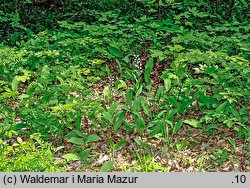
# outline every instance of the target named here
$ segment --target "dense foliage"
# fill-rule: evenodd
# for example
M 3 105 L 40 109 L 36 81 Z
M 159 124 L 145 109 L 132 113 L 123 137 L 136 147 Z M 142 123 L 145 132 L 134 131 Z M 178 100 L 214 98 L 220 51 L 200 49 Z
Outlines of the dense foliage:
M 168 0 L 105 0 L 101 1 L 91 0 L 31 0 L 19 1 L 0 0 L 0 145 L 0 171 L 107 171 L 112 169 L 122 171 L 249 171 L 250 101 L 250 66 L 249 5 L 249 1 L 243 0 L 218 1 Z

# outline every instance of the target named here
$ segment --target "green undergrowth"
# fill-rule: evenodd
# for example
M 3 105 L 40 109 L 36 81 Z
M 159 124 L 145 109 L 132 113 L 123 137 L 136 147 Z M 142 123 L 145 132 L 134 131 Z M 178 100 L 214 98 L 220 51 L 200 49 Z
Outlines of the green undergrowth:
M 18 135 L 15 131 L 10 131 L 5 134 L 6 138 L 4 140 L 0 139 L 0 154 L 1 160 L 0 167 L 0 171 L 5 172 L 18 172 L 22 171 L 35 172 L 61 172 L 65 171 L 64 165 L 61 161 L 56 161 L 54 158 L 55 149 L 52 149 L 50 144 L 43 142 L 39 137 L 39 135 L 35 134 L 31 135 L 28 140 L 24 140 L 20 137 Z
M 189 171 L 202 171 L 225 170 L 221 167 L 229 162 L 239 163 L 238 156 L 244 156 L 244 165 L 249 165 L 246 160 L 250 135 L 249 120 L 250 74 L 249 24 L 241 18 L 226 21 L 223 14 L 216 18 L 195 8 L 184 8 L 178 15 L 165 18 L 165 12 L 160 12 L 160 17 L 156 19 L 154 12 L 146 9 L 150 7 L 155 11 L 155 6 L 145 3 L 144 15 L 134 12 L 135 17 L 124 15 L 123 11 L 112 11 L 99 13 L 91 22 L 66 20 L 56 22 L 56 28 L 48 28 L 39 32 L 29 33 L 28 39 L 13 38 L 14 43 L 7 43 L 5 38 L 0 46 L 0 131 L 1 171 L 63 171 L 84 170 L 107 171 L 111 170 L 138 171 L 185 171 L 185 165 L 189 166 Z M 221 140 L 226 144 L 224 149 L 208 138 Z M 205 136 L 197 143 L 192 136 L 198 132 Z M 186 158 L 174 155 L 188 150 Z M 124 163 L 118 160 L 120 155 L 127 156 Z M 197 146 L 200 150 L 193 156 L 191 151 Z M 169 153 L 168 157 L 158 157 L 159 153 Z M 209 18 L 210 22 L 202 23 L 202 18 Z M 29 31 L 19 25 L 13 28 Z M 174 168 L 170 165 L 174 163 L 179 163 Z M 190 156 L 198 160 L 192 162 Z M 59 157 L 60 163 L 54 159 Z M 239 170 L 232 167 L 231 171 Z M 167 152 L 161 149 L 167 147 Z M 210 148 L 208 153 L 205 148 Z

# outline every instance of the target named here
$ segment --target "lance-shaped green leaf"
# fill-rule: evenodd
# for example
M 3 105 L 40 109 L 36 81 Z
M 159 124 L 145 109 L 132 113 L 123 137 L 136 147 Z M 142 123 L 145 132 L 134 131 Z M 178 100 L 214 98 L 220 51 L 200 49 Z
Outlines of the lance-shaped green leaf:
M 168 92 L 170 90 L 171 86 L 171 80 L 169 79 L 165 79 L 164 82 L 164 86 L 166 91 Z
M 199 121 L 198 121 L 194 119 L 187 119 L 189 120 L 184 120 L 183 122 L 195 128 L 200 128 L 199 125 Z
M 123 58 L 124 57 L 122 53 L 121 53 L 119 49 L 115 48 L 115 47 L 110 46 L 109 45 L 108 50 L 110 53 L 111 54 L 116 57 Z
M 79 160 L 79 158 L 76 154 L 70 153 L 64 155 L 61 157 L 70 161 L 74 161 Z
M 106 163 L 101 167 L 100 172 L 106 172 L 110 171 L 113 167 L 115 163 L 116 162 L 112 161 Z

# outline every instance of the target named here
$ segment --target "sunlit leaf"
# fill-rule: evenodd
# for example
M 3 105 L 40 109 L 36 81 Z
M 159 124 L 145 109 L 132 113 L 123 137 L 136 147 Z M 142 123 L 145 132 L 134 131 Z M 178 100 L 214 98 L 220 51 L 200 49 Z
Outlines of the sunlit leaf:
M 81 138 L 73 137 L 69 139 L 68 142 L 78 145 L 84 145 L 85 143 L 85 141 Z
M 109 172 L 113 167 L 115 163 L 114 161 L 111 161 L 106 163 L 101 167 L 100 172 Z
M 198 124 L 199 126 L 199 121 L 198 121 L 194 119 L 187 119 L 189 120 L 184 120 L 183 122 L 195 128 L 199 128 L 199 127 Z
M 102 139 L 97 135 L 95 134 L 90 134 L 92 135 L 88 135 L 86 139 L 86 142 L 96 142 Z
M 74 161 L 79 160 L 79 158 L 76 154 L 70 153 L 64 155 L 61 157 L 70 161 Z

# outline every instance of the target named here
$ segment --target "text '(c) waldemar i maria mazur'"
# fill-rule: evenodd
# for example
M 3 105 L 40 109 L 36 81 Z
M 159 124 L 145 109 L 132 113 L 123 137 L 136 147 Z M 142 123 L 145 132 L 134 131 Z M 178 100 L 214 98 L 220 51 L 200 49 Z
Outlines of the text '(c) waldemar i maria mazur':
M 31 184 L 35 183 L 36 184 L 41 184 L 45 183 L 46 184 L 50 183 L 55 184 L 74 183 L 78 184 L 87 183 L 137 183 L 138 179 L 138 177 L 132 176 L 131 177 L 125 176 L 110 175 L 102 176 L 98 175 L 94 176 L 80 175 L 72 175 L 71 177 L 67 176 L 51 177 L 43 175 L 34 175 L 36 176 L 28 175 L 20 175 L 20 179 L 22 183 Z

